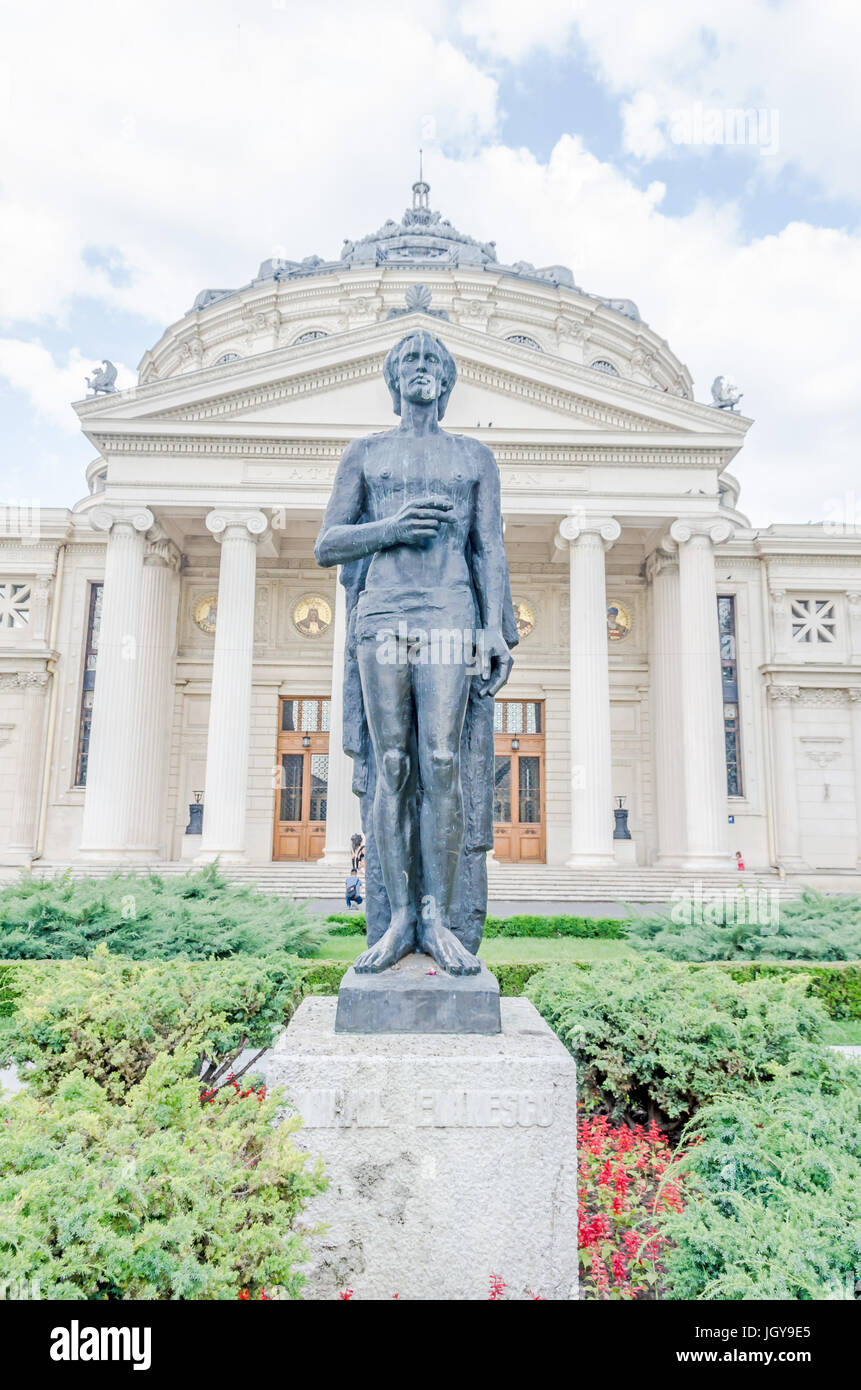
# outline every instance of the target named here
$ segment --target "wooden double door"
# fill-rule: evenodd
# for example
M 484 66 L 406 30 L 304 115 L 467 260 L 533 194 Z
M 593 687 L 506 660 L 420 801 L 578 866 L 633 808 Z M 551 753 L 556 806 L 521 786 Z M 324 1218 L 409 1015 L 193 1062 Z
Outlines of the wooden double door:
M 544 701 L 496 700 L 494 708 L 495 765 L 494 770 L 494 855 L 497 860 L 513 862 L 546 862 L 545 813 L 545 768 Z
M 330 699 L 322 697 L 287 697 L 280 700 L 277 757 L 273 859 L 281 861 L 315 861 L 323 855 L 326 836 Z
M 315 861 L 321 857 L 325 848 L 328 791 L 330 702 L 327 697 L 282 697 L 279 709 L 273 855 L 275 861 Z M 494 773 L 494 854 L 499 861 L 542 862 L 546 860 L 544 702 L 499 700 L 494 707 L 495 756 Z

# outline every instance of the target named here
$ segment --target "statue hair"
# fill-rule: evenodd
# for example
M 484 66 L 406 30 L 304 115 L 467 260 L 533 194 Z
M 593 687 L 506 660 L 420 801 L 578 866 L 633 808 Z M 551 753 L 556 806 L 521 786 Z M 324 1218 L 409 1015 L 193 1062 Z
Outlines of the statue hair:
M 439 338 L 423 329 L 415 329 L 396 343 L 390 350 L 384 362 L 383 375 L 392 397 L 394 412 L 400 416 L 401 410 L 400 388 L 398 379 L 400 355 L 404 345 L 420 335 L 428 337 L 438 348 L 443 370 L 440 395 L 438 399 L 438 419 L 443 419 L 448 400 L 457 378 L 457 368 L 454 360 L 443 342 Z

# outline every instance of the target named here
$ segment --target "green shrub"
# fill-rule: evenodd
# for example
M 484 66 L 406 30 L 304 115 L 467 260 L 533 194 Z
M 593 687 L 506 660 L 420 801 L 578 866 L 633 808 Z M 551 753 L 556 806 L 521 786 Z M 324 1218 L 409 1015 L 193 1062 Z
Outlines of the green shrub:
M 281 951 L 310 956 L 323 938 L 322 924 L 301 904 L 244 886 L 230 884 L 213 865 L 200 872 L 174 876 L 115 874 L 103 879 L 45 878 L 27 875 L 0 889 L 0 959 L 70 958 L 89 955 L 99 944 L 107 944 L 113 952 L 133 959 L 165 958 L 183 955 L 194 960 Z
M 670 1240 L 666 1268 L 674 1299 L 772 1300 L 853 1298 L 861 1260 L 861 1070 L 836 1061 L 823 1051 L 813 1063 L 780 1071 L 773 1082 L 740 1089 L 702 1105 L 685 1132 L 685 1139 L 697 1140 L 678 1164 L 686 1199 L 683 1209 L 667 1216 L 664 1229 Z
M 727 971 L 714 967 L 691 968 L 653 956 L 594 963 L 588 971 L 561 965 L 547 968 L 529 982 L 525 991 L 577 1059 L 586 1101 L 619 1119 L 657 1121 L 664 1129 L 677 1131 L 702 1104 L 725 1091 L 740 1091 L 770 1077 L 779 1066 L 817 1056 L 826 1015 L 820 1004 L 806 997 L 808 979 L 802 974 L 781 980 L 763 979 L 738 984 Z
M 245 1046 L 266 1047 L 302 997 L 303 963 L 285 954 L 259 958 L 238 956 L 226 961 L 129 961 L 100 948 L 87 960 L 28 962 L 19 967 L 17 1008 L 4 1031 L 4 1051 L 18 1063 L 33 1062 L 27 1081 L 34 1090 L 43 1095 L 56 1090 L 67 1073 L 78 1070 L 104 1087 L 110 1099 L 120 1100 L 128 1088 L 141 1082 L 157 1054 L 193 1050 L 199 1058 L 221 1056 Z
M 504 937 L 521 937 L 542 938 L 565 937 L 588 939 L 618 939 L 624 936 L 627 922 L 614 919 L 559 915 L 553 916 L 517 915 L 506 918 L 487 916 L 483 934 L 489 938 Z
M 299 1297 L 304 1279 L 295 1268 L 307 1258 L 307 1237 L 317 1230 L 302 1230 L 299 1219 L 308 1201 L 326 1185 L 319 1168 L 293 1142 L 298 1118 L 273 1126 L 278 1100 L 220 1092 L 210 1104 L 200 1105 L 198 1081 L 192 1075 L 197 1053 L 195 1047 L 156 1052 L 144 1075 L 115 1104 L 109 1090 L 79 1068 L 59 1077 L 50 1099 L 40 1099 L 31 1088 L 0 1104 L 0 1261 L 5 1280 L 38 1281 L 40 1297 L 53 1300 L 97 1299 L 236 1299 L 244 1287 L 253 1295 Z
M 861 895 L 826 895 L 807 889 L 798 900 L 777 904 L 759 903 L 760 894 L 750 894 L 750 901 L 740 889 L 738 903 L 684 901 L 664 910 L 643 915 L 628 924 L 627 933 L 632 945 L 659 951 L 675 960 L 712 961 L 744 959 L 832 961 L 861 960 Z

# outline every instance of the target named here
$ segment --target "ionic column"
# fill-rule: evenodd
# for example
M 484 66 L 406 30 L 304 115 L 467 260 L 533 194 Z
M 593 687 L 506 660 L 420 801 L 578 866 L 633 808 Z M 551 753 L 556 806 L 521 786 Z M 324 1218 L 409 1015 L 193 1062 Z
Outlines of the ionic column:
M 153 513 L 144 507 L 112 505 L 95 508 L 89 515 L 94 528 L 108 532 L 98 656 L 88 762 L 80 855 L 101 860 L 123 859 L 128 846 L 137 773 L 131 754 L 134 741 L 137 704 L 140 600 L 142 581 L 144 534 L 154 525 Z
M 45 724 L 46 694 L 50 679 L 46 671 L 22 671 L 13 676 L 0 677 L 0 684 L 21 691 L 23 707 L 17 730 L 17 756 L 10 831 L 8 847 L 0 857 L 3 863 L 29 865 L 35 850 L 40 789 L 44 751 L 43 742 Z
M 147 537 L 142 572 L 137 710 L 132 756 L 136 777 L 128 857 L 146 860 L 165 858 L 165 831 L 164 818 L 170 744 L 170 721 L 173 686 L 172 682 L 179 590 L 178 576 L 181 558 L 179 552 L 160 527 L 156 526 Z
M 668 536 L 664 545 L 649 555 L 646 564 L 646 576 L 651 586 L 650 627 L 650 699 L 649 708 L 654 774 L 657 845 L 656 864 L 680 864 L 685 850 L 684 781 L 679 755 L 679 733 L 681 726 L 681 689 L 679 667 L 680 614 L 679 601 L 679 562 L 675 544 Z
M 570 577 L 570 678 L 572 842 L 568 865 L 573 867 L 614 865 L 608 651 L 606 609 L 605 552 L 622 532 L 616 519 L 568 517 L 561 522 L 556 544 L 569 547 Z
M 269 523 L 260 511 L 235 508 L 220 508 L 206 516 L 206 526 L 221 544 L 217 612 L 207 745 L 202 845 L 196 862 L 210 862 L 217 858 L 225 862 L 242 862 L 245 858 L 245 832 L 250 733 L 257 546 Z
M 360 805 L 352 790 L 353 761 L 343 750 L 343 696 L 346 635 L 346 592 L 341 582 L 339 569 L 336 585 L 333 631 L 333 653 L 328 764 L 326 841 L 321 862 L 341 868 L 349 868 L 351 860 L 350 845 L 351 834 L 360 829 Z
M 771 709 L 771 736 L 775 805 L 776 855 L 777 861 L 789 870 L 798 870 L 807 867 L 802 859 L 800 823 L 793 731 L 792 707 L 799 699 L 799 687 L 794 685 L 769 685 L 768 690 Z
M 857 866 L 861 870 L 861 686 L 849 687 L 853 752 L 855 795 L 856 821 Z
M 679 637 L 681 689 L 681 736 L 678 754 L 683 762 L 685 794 L 685 849 L 682 863 L 685 868 L 698 869 L 729 867 L 732 861 L 727 844 L 727 792 L 724 726 L 714 559 L 714 545 L 730 539 L 732 528 L 726 520 L 675 520 L 669 533 L 679 547 Z

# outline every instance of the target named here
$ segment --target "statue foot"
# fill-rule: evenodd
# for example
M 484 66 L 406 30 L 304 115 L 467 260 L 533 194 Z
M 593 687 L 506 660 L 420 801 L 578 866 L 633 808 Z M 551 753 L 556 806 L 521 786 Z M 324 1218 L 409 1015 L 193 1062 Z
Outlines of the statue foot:
M 478 959 L 460 941 L 451 930 L 440 922 L 432 922 L 424 928 L 422 935 L 421 949 L 432 956 L 439 966 L 448 973 L 454 975 L 471 975 L 479 972 L 481 967 Z
M 357 973 L 377 973 L 391 967 L 404 956 L 416 950 L 416 938 L 415 915 L 407 909 L 393 915 L 390 926 L 383 935 L 375 944 L 359 955 L 354 964 L 354 968 Z

